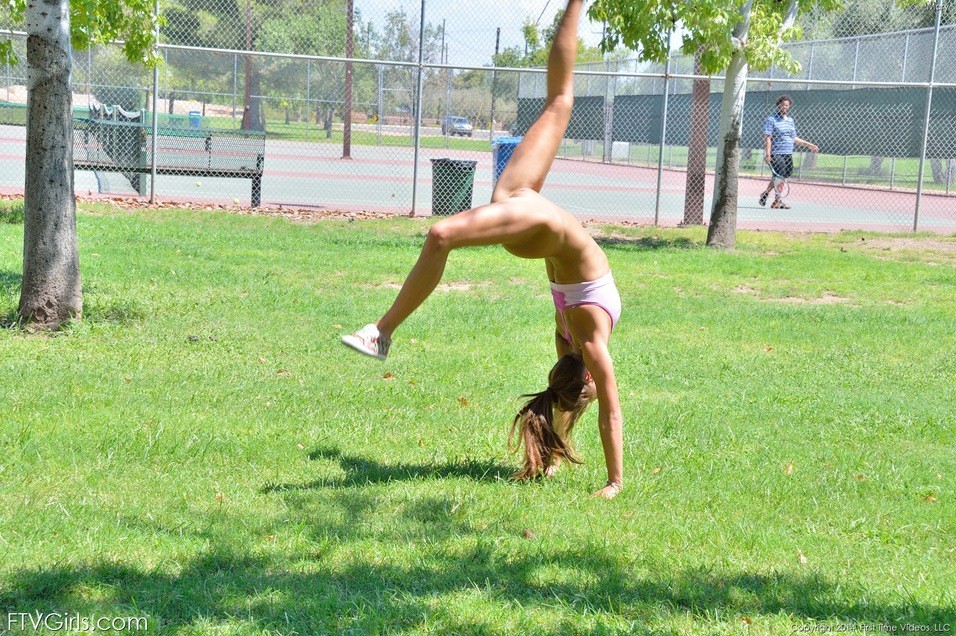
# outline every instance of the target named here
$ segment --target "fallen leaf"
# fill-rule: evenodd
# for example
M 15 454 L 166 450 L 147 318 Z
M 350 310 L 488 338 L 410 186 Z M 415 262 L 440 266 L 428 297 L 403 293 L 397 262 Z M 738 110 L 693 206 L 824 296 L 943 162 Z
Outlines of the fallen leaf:
M 290 375 L 289 371 L 283 369 L 279 369 L 277 372 L 278 377 L 286 377 Z
M 808 559 L 806 557 L 802 552 L 798 550 L 798 560 L 800 564 L 805 565 L 808 563 Z
M 267 361 L 262 357 L 258 357 L 258 362 L 260 363 L 264 363 Z
M 785 466 L 784 470 L 785 474 L 792 474 L 794 471 L 794 465 L 791 461 Z
M 418 383 L 414 380 L 410 380 L 408 384 L 412 386 L 416 386 L 417 384 Z
M 751 617 L 743 616 L 741 620 L 744 624 L 748 626 L 751 625 L 752 621 Z
M 419 342 L 418 339 L 414 338 L 411 338 L 408 342 L 411 344 L 416 344 Z
M 764 350 L 765 352 L 769 352 L 772 351 L 773 348 L 770 346 L 765 346 Z
M 860 473 L 855 476 L 855 478 L 859 481 L 864 481 L 867 479 L 865 475 L 861 473 Z
M 224 494 L 222 493 L 217 493 L 215 496 L 215 500 L 218 502 L 222 503 L 224 500 Z
M 306 449 L 304 448 L 306 447 L 302 444 L 300 443 L 296 445 L 297 449 L 302 450 Z
M 383 379 L 387 380 L 391 380 L 395 378 L 396 376 L 390 372 L 386 372 L 383 376 Z
M 926 496 L 924 500 L 925 502 L 930 503 L 937 503 L 938 501 L 937 497 L 933 494 L 929 494 L 931 495 Z
M 338 324 L 335 324 L 331 326 L 335 329 L 341 329 L 343 328 L 342 325 Z
M 662 469 L 659 467 L 655 467 L 651 469 L 652 474 L 658 474 L 660 473 Z
M 522 537 L 530 539 L 535 537 L 534 533 L 528 529 L 524 529 L 522 532 Z
M 469 403 L 467 399 L 468 398 L 462 397 L 457 398 L 461 406 L 468 406 Z

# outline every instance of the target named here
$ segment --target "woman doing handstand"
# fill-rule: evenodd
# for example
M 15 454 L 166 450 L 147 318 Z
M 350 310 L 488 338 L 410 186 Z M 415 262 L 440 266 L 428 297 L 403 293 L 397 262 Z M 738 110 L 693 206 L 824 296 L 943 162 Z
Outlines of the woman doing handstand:
M 421 254 L 389 310 L 377 322 L 341 339 L 355 350 L 385 360 L 394 330 L 415 311 L 434 290 L 441 279 L 449 253 L 459 247 L 499 244 L 516 257 L 544 260 L 556 310 L 555 342 L 559 360 L 550 372 L 547 390 L 524 396 L 531 398 L 514 418 L 510 439 L 517 433 L 525 448 L 523 468 L 516 476 L 522 478 L 553 475 L 563 459 L 578 462 L 570 444 L 570 433 L 576 421 L 594 398 L 599 404 L 599 427 L 607 470 L 607 484 L 593 494 L 610 499 L 621 491 L 623 482 L 622 417 L 616 381 L 608 344 L 614 326 L 621 314 L 621 303 L 605 254 L 577 219 L 539 194 L 570 119 L 573 100 L 573 68 L 577 50 L 577 26 L 583 0 L 570 0 L 555 35 L 548 62 L 547 97 L 542 112 L 528 130 L 496 184 L 490 204 L 476 207 L 435 223 L 428 232 Z

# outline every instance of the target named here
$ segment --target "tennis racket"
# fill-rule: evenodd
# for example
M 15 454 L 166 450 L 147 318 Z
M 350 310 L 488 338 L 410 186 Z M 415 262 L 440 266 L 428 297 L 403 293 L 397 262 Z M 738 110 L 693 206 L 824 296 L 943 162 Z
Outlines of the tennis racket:
M 782 199 L 789 195 L 789 185 L 787 178 L 777 172 L 773 167 L 772 161 L 770 165 L 770 170 L 772 174 L 772 179 L 774 191 L 777 198 Z

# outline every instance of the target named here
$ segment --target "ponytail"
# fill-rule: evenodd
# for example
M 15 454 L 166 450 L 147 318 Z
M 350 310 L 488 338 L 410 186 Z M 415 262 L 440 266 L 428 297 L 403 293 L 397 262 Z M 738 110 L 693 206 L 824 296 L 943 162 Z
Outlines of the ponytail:
M 554 407 L 559 400 L 555 390 L 550 387 L 542 392 L 522 395 L 530 399 L 518 412 L 513 421 L 508 440 L 509 451 L 516 452 L 523 444 L 524 448 L 524 467 L 513 476 L 521 480 L 535 478 L 556 462 L 565 459 L 574 463 L 581 463 L 569 442 L 571 430 L 583 409 L 573 411 L 568 427 L 563 436 L 554 427 Z

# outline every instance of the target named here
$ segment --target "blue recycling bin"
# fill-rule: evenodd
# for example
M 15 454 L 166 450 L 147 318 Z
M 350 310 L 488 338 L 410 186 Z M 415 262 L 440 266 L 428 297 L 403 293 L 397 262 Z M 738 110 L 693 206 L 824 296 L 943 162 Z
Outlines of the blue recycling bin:
M 493 153 L 493 183 L 496 183 L 508 162 L 515 149 L 519 144 L 523 137 L 519 136 L 505 136 L 496 138 L 492 140 Z
M 189 117 L 189 127 L 197 129 L 201 128 L 201 122 L 202 116 L 200 111 L 189 111 L 188 115 Z

